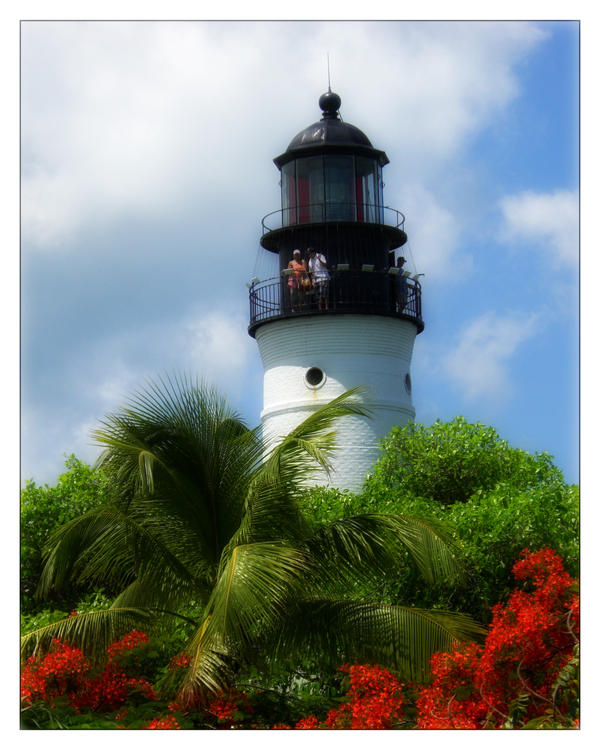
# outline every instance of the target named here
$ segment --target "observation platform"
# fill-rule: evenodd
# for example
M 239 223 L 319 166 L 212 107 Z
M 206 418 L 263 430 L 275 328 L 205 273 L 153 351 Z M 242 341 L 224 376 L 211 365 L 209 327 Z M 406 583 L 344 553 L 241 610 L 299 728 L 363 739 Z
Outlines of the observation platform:
M 277 320 L 314 315 L 364 314 L 386 316 L 409 321 L 417 327 L 417 334 L 424 329 L 421 307 L 421 286 L 417 279 L 405 276 L 406 294 L 400 302 L 397 298 L 394 269 L 378 270 L 345 268 L 343 263 L 331 270 L 326 309 L 319 309 L 317 296 L 314 288 L 301 293 L 293 311 L 288 283 L 289 275 L 284 269 L 279 276 L 255 282 L 249 288 L 250 315 L 249 334 L 254 337 L 256 330 L 260 325 Z

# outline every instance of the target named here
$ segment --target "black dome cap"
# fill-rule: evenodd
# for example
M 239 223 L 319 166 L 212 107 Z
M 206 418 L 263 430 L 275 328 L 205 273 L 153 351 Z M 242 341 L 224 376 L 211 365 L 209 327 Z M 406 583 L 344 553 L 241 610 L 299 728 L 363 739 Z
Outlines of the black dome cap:
M 328 91 L 319 97 L 319 105 L 323 113 L 321 120 L 310 125 L 298 133 L 289 144 L 285 153 L 273 159 L 278 168 L 295 157 L 309 154 L 304 152 L 352 152 L 376 158 L 381 166 L 386 165 L 389 161 L 385 152 L 375 149 L 368 138 L 360 129 L 349 123 L 343 122 L 338 115 L 341 102 L 340 96 L 334 92 Z

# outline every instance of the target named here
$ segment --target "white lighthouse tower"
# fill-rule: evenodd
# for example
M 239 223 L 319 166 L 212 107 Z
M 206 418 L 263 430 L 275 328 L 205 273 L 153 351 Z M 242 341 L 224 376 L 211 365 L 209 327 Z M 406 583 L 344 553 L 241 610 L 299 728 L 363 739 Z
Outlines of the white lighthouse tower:
M 352 387 L 366 384 L 373 418 L 354 416 L 342 418 L 337 427 L 337 448 L 329 484 L 358 492 L 379 454 L 378 443 L 395 425 L 403 425 L 415 415 L 411 397 L 410 365 L 415 336 L 423 330 L 420 284 L 395 264 L 399 249 L 407 242 L 402 213 L 384 206 L 382 169 L 389 161 L 385 152 L 375 149 L 362 131 L 339 118 L 340 96 L 329 91 L 318 99 L 323 118 L 295 135 L 285 152 L 273 160 L 281 173 L 281 208 L 263 218 L 262 248 L 278 256 L 279 275 L 256 282 L 250 288 L 250 335 L 256 339 L 264 367 L 262 426 L 265 439 L 280 439 L 317 408 Z M 308 262 L 311 248 L 326 261 L 327 271 L 313 277 L 313 288 L 303 289 L 303 271 L 287 268 L 299 249 L 301 265 Z M 326 483 L 325 477 L 317 477 L 314 483 Z

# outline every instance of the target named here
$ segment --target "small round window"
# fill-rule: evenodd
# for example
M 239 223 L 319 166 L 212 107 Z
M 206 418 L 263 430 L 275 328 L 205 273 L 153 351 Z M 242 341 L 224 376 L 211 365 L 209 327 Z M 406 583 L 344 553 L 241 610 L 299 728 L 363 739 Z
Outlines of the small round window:
M 322 385 L 325 381 L 325 374 L 320 368 L 316 367 L 311 367 L 306 371 L 305 376 L 305 381 L 306 385 L 312 388 L 317 388 Z
M 410 396 L 412 388 L 411 383 L 411 378 L 409 373 L 408 372 L 405 376 L 404 382 L 406 391 Z

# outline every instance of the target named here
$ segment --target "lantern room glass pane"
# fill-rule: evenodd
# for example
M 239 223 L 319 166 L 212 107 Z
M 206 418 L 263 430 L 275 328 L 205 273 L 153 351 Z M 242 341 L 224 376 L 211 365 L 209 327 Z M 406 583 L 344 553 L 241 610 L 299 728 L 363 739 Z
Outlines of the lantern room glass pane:
M 325 163 L 326 221 L 355 221 L 355 212 L 354 157 L 350 155 L 341 155 L 339 156 L 325 156 Z
M 323 156 L 316 156 L 296 160 L 296 174 L 298 218 L 299 223 L 323 221 L 323 205 L 324 197 L 323 174 Z
M 282 225 L 285 226 L 297 223 L 296 194 L 295 169 L 295 161 L 291 161 L 284 165 L 281 170 L 281 194 L 282 216 Z
M 378 170 L 378 165 L 375 160 L 364 157 L 356 157 L 356 190 L 357 220 L 368 222 L 380 222 L 380 207 L 378 181 L 379 177 Z

